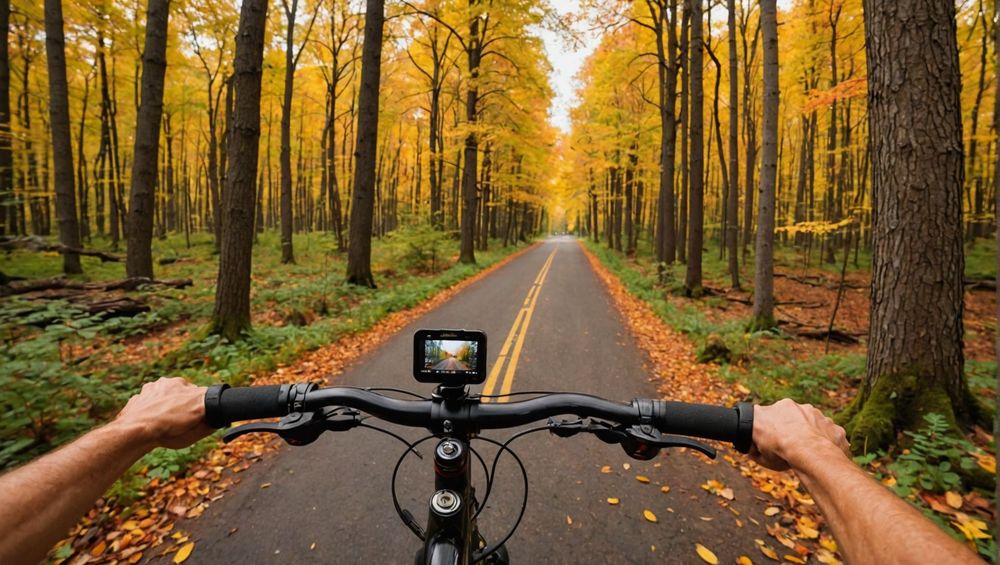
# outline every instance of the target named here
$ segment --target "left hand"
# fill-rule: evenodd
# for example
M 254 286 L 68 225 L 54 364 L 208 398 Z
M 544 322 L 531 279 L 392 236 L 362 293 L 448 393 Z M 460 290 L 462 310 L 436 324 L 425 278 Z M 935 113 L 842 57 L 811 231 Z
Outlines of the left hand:
M 173 449 L 186 448 L 214 431 L 205 422 L 205 407 L 204 400 L 206 388 L 194 385 L 182 378 L 174 378 L 161 378 L 154 382 L 146 383 L 139 394 L 132 397 L 116 417 L 116 423 L 135 427 L 153 447 L 168 447 Z

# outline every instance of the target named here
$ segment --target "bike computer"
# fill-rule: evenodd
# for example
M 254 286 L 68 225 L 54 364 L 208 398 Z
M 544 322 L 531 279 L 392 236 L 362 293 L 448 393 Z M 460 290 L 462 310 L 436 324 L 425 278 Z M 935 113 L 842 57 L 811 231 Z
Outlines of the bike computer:
M 486 336 L 484 332 L 475 330 L 421 329 L 414 334 L 413 376 L 417 381 L 427 383 L 438 383 L 451 386 L 457 386 L 484 383 L 486 376 Z

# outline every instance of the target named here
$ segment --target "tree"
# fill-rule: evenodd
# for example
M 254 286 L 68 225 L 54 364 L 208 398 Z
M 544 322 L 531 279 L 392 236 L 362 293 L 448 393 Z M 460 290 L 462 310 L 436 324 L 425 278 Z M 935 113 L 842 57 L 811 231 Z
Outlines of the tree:
M 251 271 L 255 208 L 255 189 L 260 131 L 260 106 L 264 40 L 268 0 L 243 0 L 236 40 L 233 86 L 236 99 L 228 146 L 230 169 L 226 177 L 226 189 L 223 193 L 223 227 L 216 295 L 212 323 L 213 331 L 232 341 L 238 340 L 251 325 L 250 308 Z
M 153 277 L 152 255 L 151 250 L 161 121 L 163 109 L 164 82 L 167 63 L 166 54 L 169 11 L 169 0 L 149 0 L 147 10 L 145 47 L 143 52 L 142 92 L 136 125 L 132 175 L 126 234 L 128 244 L 126 262 L 126 272 L 129 277 Z
M 291 146 L 291 125 L 292 97 L 295 73 L 298 63 L 306 45 L 318 12 L 320 3 L 318 1 L 308 25 L 301 47 L 295 52 L 295 29 L 299 0 L 281 0 L 287 23 L 285 47 L 285 65 L 284 90 L 281 120 L 281 142 L 280 159 L 281 181 L 280 203 L 281 213 L 281 263 L 295 263 L 292 240 L 293 223 L 292 210 Z
M 49 103 L 55 175 L 56 212 L 60 242 L 69 249 L 80 249 L 80 231 L 78 225 L 70 128 L 68 86 L 66 74 L 65 43 L 63 29 L 63 20 L 61 0 L 45 0 L 44 6 L 47 65 L 49 73 Z M 67 274 L 83 273 L 79 255 L 67 250 L 63 254 L 63 271 Z
M 893 443 L 898 430 L 919 426 L 924 415 L 933 412 L 946 416 L 952 423 L 972 421 L 978 414 L 963 375 L 963 282 L 964 264 L 962 230 L 963 146 L 960 95 L 961 88 L 954 2 L 905 0 L 893 3 L 864 0 L 869 91 L 869 128 L 872 146 L 872 175 L 874 206 L 870 340 L 866 375 L 856 398 L 844 415 L 853 449 L 870 451 Z
M 725 242 L 728 254 L 728 265 L 733 289 L 740 289 L 738 254 L 738 244 L 739 224 L 738 220 L 739 186 L 739 169 L 738 86 L 737 35 L 735 0 L 728 0 L 728 34 L 729 68 L 729 186 L 726 204 L 726 225 Z
M 763 43 L 764 71 L 764 100 L 762 132 L 762 150 L 758 210 L 758 225 L 755 250 L 755 271 L 751 329 L 755 330 L 768 329 L 775 326 L 773 284 L 773 249 L 775 213 L 775 190 L 777 170 L 778 107 L 779 99 L 778 70 L 778 43 L 775 0 L 761 0 L 761 27 Z
M 11 126 L 10 95 L 10 71 L 8 41 L 9 34 L 10 0 L 3 0 L 0 4 L 0 235 L 17 233 L 16 218 L 16 209 L 13 204 L 13 193 L 14 189 Z
M 702 281 L 702 263 L 704 212 L 703 200 L 704 196 L 704 174 L 703 107 L 704 99 L 703 76 L 703 17 L 702 0 L 690 0 L 691 12 L 691 36 L 689 48 L 690 79 L 691 83 L 690 90 L 689 132 L 690 138 L 690 206 L 687 266 L 685 280 L 685 292 L 688 296 L 699 297 L 703 294 Z
M 994 25 L 995 77 L 994 129 L 1000 133 L 1000 26 L 996 22 L 1000 21 L 1000 2 L 994 2 Z M 996 241 L 1000 241 L 1000 175 L 994 174 L 995 219 Z M 996 277 L 998 301 L 997 319 L 1000 323 L 1000 246 L 996 246 Z M 996 515 L 1000 517 L 1000 480 L 998 480 L 995 487 Z M 1000 437 L 1000 417 L 994 417 L 994 423 L 993 427 L 994 437 Z M 1000 170 L 1000 144 L 996 145 L 995 170 Z M 1000 360 L 1000 339 L 996 339 L 995 344 L 995 354 Z M 997 397 L 994 413 L 1000 415 L 1000 396 Z M 997 384 L 1000 388 L 1000 364 L 998 364 L 996 376 Z M 998 549 L 997 561 L 1000 561 L 1000 549 Z
M 375 284 L 371 269 L 371 245 L 375 189 L 375 174 L 379 111 L 379 91 L 381 75 L 381 57 L 384 20 L 384 0 L 367 0 L 362 55 L 361 85 L 358 104 L 359 110 L 356 150 L 356 163 L 350 225 L 347 276 L 347 283 L 375 288 Z
M 488 19 L 483 20 L 480 0 L 469 0 L 469 39 L 463 43 L 467 55 L 469 76 L 466 97 L 466 121 L 468 129 L 464 143 L 464 166 L 462 180 L 462 212 L 460 232 L 460 254 L 459 261 L 463 263 L 475 263 L 474 245 L 475 235 L 476 183 L 478 167 L 478 136 L 476 128 L 479 94 L 480 67 L 485 43 L 484 38 L 487 32 Z

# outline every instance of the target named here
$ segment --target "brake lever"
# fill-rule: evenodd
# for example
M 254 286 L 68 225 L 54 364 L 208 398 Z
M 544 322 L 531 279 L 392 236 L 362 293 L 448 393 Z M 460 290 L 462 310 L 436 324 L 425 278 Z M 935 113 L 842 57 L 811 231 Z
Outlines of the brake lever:
M 243 435 L 251 433 L 273 433 L 279 436 L 288 444 L 298 446 L 306 445 L 313 442 L 325 431 L 345 431 L 357 426 L 361 423 L 361 413 L 355 410 L 343 407 L 331 407 L 315 412 L 293 412 L 285 416 L 275 423 L 253 423 L 242 425 L 227 431 L 223 436 L 223 442 L 228 443 Z
M 714 448 L 687 437 L 660 433 L 657 429 L 647 425 L 629 427 L 622 432 L 628 437 L 620 443 L 628 456 L 641 460 L 649 460 L 656 456 L 661 448 L 682 447 L 697 450 L 711 459 L 716 459 L 717 453 Z

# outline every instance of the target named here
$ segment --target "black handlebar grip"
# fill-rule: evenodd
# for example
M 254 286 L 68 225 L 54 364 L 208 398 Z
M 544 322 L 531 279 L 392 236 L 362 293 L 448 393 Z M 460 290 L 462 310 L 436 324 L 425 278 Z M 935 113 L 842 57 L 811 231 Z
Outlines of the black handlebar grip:
M 753 406 L 748 403 L 739 403 L 733 408 L 711 405 L 666 401 L 654 402 L 653 421 L 662 432 L 671 433 L 730 442 L 742 453 L 747 453 L 752 445 L 753 415 Z
M 205 398 L 206 415 L 205 420 L 211 426 L 217 428 L 225 427 L 235 421 L 285 416 L 289 412 L 288 395 L 289 385 L 273 385 L 231 388 L 227 385 L 214 385 L 207 390 Z

